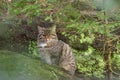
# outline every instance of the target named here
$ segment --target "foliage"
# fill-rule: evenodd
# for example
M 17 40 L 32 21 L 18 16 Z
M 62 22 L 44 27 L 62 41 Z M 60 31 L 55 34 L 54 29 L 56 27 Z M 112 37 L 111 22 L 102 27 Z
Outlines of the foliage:
M 118 41 L 116 46 L 117 48 L 116 47 L 117 51 L 118 55 L 120 52 L 120 42 Z
M 118 50 L 114 53 L 117 53 L 113 55 L 112 61 L 112 65 L 115 65 L 112 67 L 116 70 L 120 70 L 120 53 L 119 55 L 120 51 L 120 43 L 117 43 L 117 47 L 116 45 L 117 49 Z
M 112 20 L 111 22 L 110 20 L 113 15 L 105 15 L 104 12 L 98 12 L 97 17 L 96 15 L 97 19 L 98 20 L 94 19 L 96 18 L 92 19 L 91 18 L 95 17 L 90 16 L 90 18 L 89 17 L 85 17 L 85 19 L 81 18 L 84 16 L 80 15 L 78 14 L 80 14 L 78 10 L 77 11 L 73 6 L 69 6 L 69 9 L 65 9 L 66 13 L 67 11 L 67 10 L 71 9 L 70 11 L 74 13 L 75 9 L 76 11 L 75 16 L 73 14 L 71 17 L 71 13 L 68 12 L 67 14 L 64 13 L 64 9 L 62 12 L 61 10 L 61 14 L 64 14 L 58 19 L 63 19 L 59 21 L 64 21 L 69 24 L 65 24 L 66 28 L 70 31 L 66 32 L 68 31 L 63 32 L 63 36 L 64 35 L 69 38 L 69 42 L 73 47 L 76 46 L 80 50 L 77 50 L 73 53 L 75 53 L 77 58 L 77 62 L 78 70 L 83 73 L 84 73 L 89 76 L 92 75 L 96 77 L 103 77 L 103 73 L 105 72 L 105 68 L 106 64 L 112 64 L 109 58 L 108 57 L 112 58 L 111 54 L 109 57 L 110 52 L 106 58 L 104 55 L 106 51 L 111 52 L 112 52 L 113 55 L 114 53 L 115 52 L 111 49 L 110 51 L 109 48 L 105 48 L 103 47 L 108 47 L 109 45 L 113 45 L 112 41 L 113 42 L 118 39 L 116 36 L 116 39 L 112 37 L 115 36 L 112 32 L 116 27 L 120 26 L 119 22 Z M 102 45 L 102 50 L 98 50 L 94 47 L 93 49 L 92 43 L 93 45 L 97 36 L 98 38 L 98 34 L 104 37 L 99 39 L 105 43 L 103 44 L 99 44 Z M 85 49 L 82 48 L 82 50 L 80 49 L 82 44 L 88 44 L 84 46 Z M 95 66 L 95 63 L 99 63 L 97 64 Z M 109 41 L 110 38 L 110 43 L 108 43 Z M 113 46 L 109 47 L 112 48 L 113 48 Z M 68 6 L 64 6 L 65 8 Z M 76 17 L 77 14 L 77 19 Z M 111 67 L 110 65 L 108 66 Z M 64 17 L 62 17 L 63 15 Z M 115 48 L 117 48 L 116 46 Z M 87 55 L 87 59 L 86 57 Z M 97 67 L 97 71 L 96 69 Z M 65 21 L 64 19 L 65 18 Z
M 61 26 L 61 28 L 66 28 L 67 30 L 62 33 L 65 36 L 69 39 L 69 43 L 74 49 L 74 54 L 75 52 L 77 62 L 78 70 L 83 73 L 87 75 L 87 76 L 91 76 L 92 75 L 96 77 L 103 77 L 103 73 L 105 72 L 105 67 L 107 63 L 107 60 L 105 60 L 105 57 L 103 52 L 108 51 L 109 53 L 108 49 L 111 49 L 112 54 L 114 54 L 114 57 L 110 56 L 110 57 L 116 65 L 112 65 L 114 66 L 119 69 L 120 69 L 119 57 L 115 55 L 120 52 L 119 50 L 120 48 L 119 46 L 120 42 L 117 40 L 119 39 L 117 35 L 113 34 L 115 28 L 120 26 L 119 20 L 120 18 L 119 12 L 120 14 L 120 12 L 117 8 L 117 12 L 113 12 L 112 12 L 108 9 L 111 8 L 112 3 L 109 5 L 105 5 L 107 6 L 104 10 L 103 6 L 97 4 L 100 2 L 94 2 L 96 3 L 94 6 L 92 2 L 89 2 L 94 0 L 91 0 L 46 0 L 13 0 L 11 3 L 7 4 L 6 5 L 7 2 L 4 3 L 5 7 L 1 8 L 7 10 L 8 10 L 9 14 L 14 15 L 19 18 L 25 18 L 29 19 L 38 18 L 42 16 L 45 20 L 49 20 L 58 26 Z M 32 41 L 30 41 L 29 44 L 29 53 L 30 53 L 36 56 L 37 54 L 36 48 L 37 49 L 36 44 L 37 46 L 36 42 Z M 99 34 L 100 36 L 100 40 L 98 41 L 103 41 L 102 47 L 102 50 L 98 50 L 94 47 L 93 46 L 95 41 Z M 87 9 L 85 10 L 98 10 L 95 16 L 90 14 L 86 15 L 81 13 L 83 9 L 80 7 L 84 7 L 87 6 Z M 115 44 L 115 49 L 117 49 L 117 52 L 114 51 L 110 48 L 113 48 L 113 46 L 106 46 L 109 45 L 113 45 L 112 41 L 113 42 L 114 42 L 117 41 L 118 41 L 116 46 Z M 89 3 L 89 5 L 86 5 L 84 6 L 81 1 Z M 114 11 L 114 7 L 112 7 L 113 11 Z M 84 46 L 82 49 L 81 46 Z M 101 3 L 100 3 L 100 4 L 104 5 Z M 8 8 L 10 9 L 5 9 Z M 100 11 L 99 9 L 100 7 Z
M 81 47 L 81 45 L 86 44 L 88 45 L 85 45 L 85 49 L 79 50 L 74 50 L 74 52 L 76 55 L 77 64 L 79 72 L 81 72 L 88 76 L 94 76 L 100 78 L 100 77 L 104 77 L 104 72 L 105 74 L 104 68 L 105 70 L 105 64 L 104 57 L 101 55 L 99 54 L 102 54 L 90 45 L 93 44 L 95 37 L 94 31 L 95 32 L 96 32 L 100 31 L 102 34 L 103 29 L 102 31 L 103 28 L 97 27 L 100 25 L 96 22 L 88 21 L 85 23 L 79 22 L 75 22 L 72 24 L 68 24 L 67 27 L 69 29 L 73 29 L 73 27 L 76 31 L 75 34 L 71 34 L 72 32 L 71 30 L 71 33 L 67 32 L 63 32 L 63 36 L 64 35 L 69 38 L 71 46 L 72 45 L 74 45 L 78 47 Z
M 93 49 L 94 48 L 89 47 L 87 51 L 76 51 L 75 49 L 74 53 L 76 53 L 77 64 L 79 72 L 81 72 L 88 76 L 95 76 L 99 78 L 104 77 L 104 73 L 105 73 L 104 69 L 105 67 L 105 63 L 102 56 Z
M 114 56 L 112 60 L 112 64 L 115 66 L 113 68 L 116 70 L 120 70 L 120 54 L 114 54 Z
M 0 0 L 0 15 L 7 10 L 8 6 L 8 4 L 6 0 Z
M 37 46 L 36 41 L 30 41 L 29 44 L 29 48 L 28 46 L 29 53 L 35 56 L 38 56 L 37 50 Z
M 14 14 L 23 16 L 27 17 L 31 16 L 32 17 L 36 17 L 40 16 L 41 12 L 41 5 L 38 5 L 36 2 L 36 0 L 17 0 L 13 3 L 11 3 L 11 13 Z

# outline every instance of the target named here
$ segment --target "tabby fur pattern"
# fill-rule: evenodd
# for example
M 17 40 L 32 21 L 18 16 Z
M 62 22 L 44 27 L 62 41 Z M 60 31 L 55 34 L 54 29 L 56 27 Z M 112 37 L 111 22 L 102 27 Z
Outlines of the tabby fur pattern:
M 60 40 L 58 40 L 58 38 L 56 34 L 56 28 L 55 26 L 47 28 L 38 26 L 38 30 L 39 34 L 38 33 L 37 41 L 38 49 L 40 57 L 42 60 L 43 61 L 48 64 L 53 65 L 54 65 L 58 66 L 62 68 L 66 71 L 71 75 L 74 75 L 76 69 L 76 65 L 75 58 L 72 52 L 72 50 L 69 45 Z

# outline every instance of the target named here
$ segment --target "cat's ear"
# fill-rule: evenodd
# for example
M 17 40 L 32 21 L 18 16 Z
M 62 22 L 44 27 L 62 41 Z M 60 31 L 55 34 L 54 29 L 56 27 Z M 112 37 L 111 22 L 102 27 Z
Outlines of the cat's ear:
M 40 26 L 38 26 L 38 32 L 40 33 L 43 28 Z
M 56 25 L 53 25 L 51 28 L 51 32 L 52 34 L 56 34 Z

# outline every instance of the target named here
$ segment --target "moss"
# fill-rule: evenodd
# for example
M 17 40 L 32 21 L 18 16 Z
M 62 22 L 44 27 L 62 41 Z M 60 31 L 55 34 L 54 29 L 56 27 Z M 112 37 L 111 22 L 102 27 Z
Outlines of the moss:
M 67 80 L 67 76 L 66 78 L 65 75 L 62 71 L 55 67 L 42 63 L 40 60 L 34 59 L 31 58 L 17 53 L 16 52 L 6 51 L 0 51 L 0 80 Z

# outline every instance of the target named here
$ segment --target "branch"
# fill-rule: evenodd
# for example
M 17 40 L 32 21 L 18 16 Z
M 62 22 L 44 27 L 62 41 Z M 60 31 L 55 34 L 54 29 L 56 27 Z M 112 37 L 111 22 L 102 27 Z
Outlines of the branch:
M 53 75 L 55 76 L 57 80 L 59 80 L 57 75 L 56 75 L 54 71 L 52 71 Z
M 120 74 L 112 70 L 111 71 L 112 73 L 116 75 L 120 76 Z
M 98 14 L 98 11 L 94 11 L 90 10 L 92 11 L 88 10 L 82 10 L 84 11 L 80 11 L 81 15 L 89 15 L 87 16 L 96 15 Z

